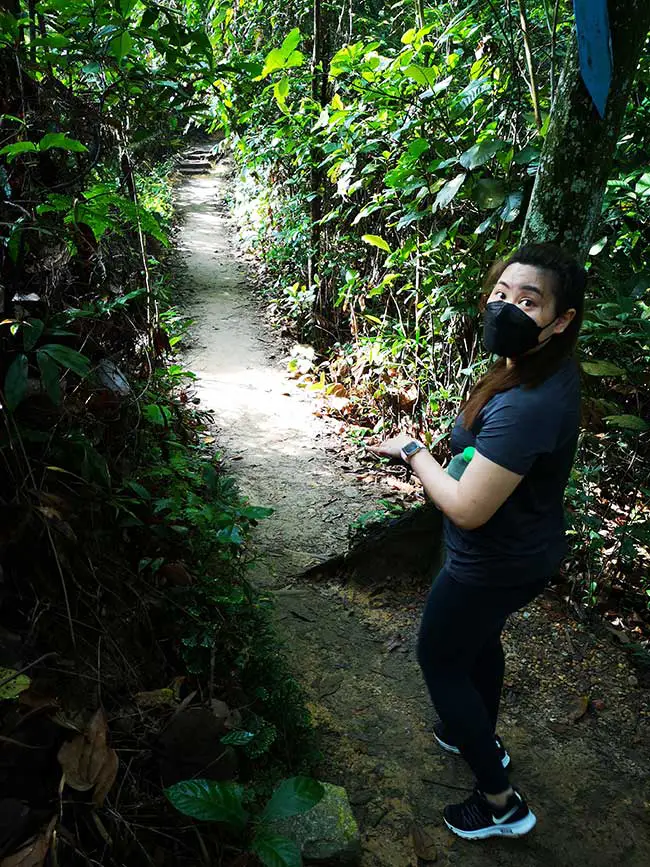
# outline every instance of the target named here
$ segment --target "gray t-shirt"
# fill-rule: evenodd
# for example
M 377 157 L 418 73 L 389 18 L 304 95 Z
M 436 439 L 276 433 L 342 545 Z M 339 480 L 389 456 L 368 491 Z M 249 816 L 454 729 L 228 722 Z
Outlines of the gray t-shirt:
M 486 524 L 474 530 L 463 530 L 445 518 L 445 539 L 448 557 L 447 565 L 453 577 L 462 583 L 513 586 L 552 577 L 557 571 L 566 552 L 563 499 L 577 445 L 580 411 L 580 388 L 577 364 L 572 358 L 541 384 L 533 388 L 518 386 L 491 398 L 478 416 L 472 430 L 468 431 L 462 425 L 462 413 L 457 420 L 451 435 L 451 448 L 454 456 L 468 446 L 474 446 L 477 452 L 495 463 L 524 477 L 513 493 Z

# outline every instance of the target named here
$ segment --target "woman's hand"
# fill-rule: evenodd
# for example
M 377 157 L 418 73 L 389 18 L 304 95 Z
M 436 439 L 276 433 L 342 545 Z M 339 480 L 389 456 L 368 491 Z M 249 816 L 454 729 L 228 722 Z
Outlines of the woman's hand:
M 378 455 L 395 459 L 401 459 L 401 450 L 405 445 L 413 440 L 413 437 L 400 433 L 395 437 L 387 440 L 375 446 L 369 448 Z

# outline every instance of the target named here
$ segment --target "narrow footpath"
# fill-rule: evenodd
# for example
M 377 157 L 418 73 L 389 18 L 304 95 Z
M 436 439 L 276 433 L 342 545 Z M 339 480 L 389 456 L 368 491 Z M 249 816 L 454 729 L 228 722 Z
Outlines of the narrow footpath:
M 418 618 L 428 588 L 342 581 L 305 580 L 300 573 L 346 547 L 347 525 L 386 494 L 379 486 L 370 496 L 344 452 L 338 423 L 314 415 L 314 401 L 286 376 L 286 351 L 266 323 L 244 262 L 237 252 L 236 230 L 228 210 L 228 196 L 234 182 L 232 166 L 225 160 L 209 172 L 185 179 L 177 190 L 177 205 L 182 224 L 179 242 L 192 292 L 186 312 L 195 319 L 193 347 L 186 362 L 198 375 L 201 404 L 215 413 L 215 438 L 242 490 L 255 504 L 272 506 L 276 512 L 257 529 L 254 580 L 275 594 L 278 621 L 296 675 L 308 694 L 324 757 L 319 778 L 346 786 L 362 830 L 363 867 L 417 867 L 412 838 L 414 826 L 428 837 L 427 861 L 466 867 L 647 867 L 650 863 L 650 677 L 632 667 L 630 658 L 609 634 L 598 635 L 566 613 L 565 606 L 550 594 L 513 618 L 505 638 L 508 666 L 500 732 L 513 755 L 513 781 L 524 790 L 538 818 L 538 827 L 525 839 L 467 843 L 454 837 L 442 826 L 441 811 L 446 803 L 464 798 L 471 787 L 471 776 L 461 760 L 439 752 L 430 733 L 434 719 L 414 655 Z

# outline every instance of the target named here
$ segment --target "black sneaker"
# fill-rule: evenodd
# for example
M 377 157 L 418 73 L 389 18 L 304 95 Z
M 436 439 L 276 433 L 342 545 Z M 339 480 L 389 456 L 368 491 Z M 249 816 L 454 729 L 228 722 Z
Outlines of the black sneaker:
M 503 808 L 494 808 L 479 790 L 475 789 L 472 795 L 462 803 L 447 806 L 444 810 L 444 821 L 450 830 L 464 839 L 482 839 L 494 836 L 504 836 L 517 837 L 527 834 L 536 825 L 536 817 L 528 807 L 522 795 L 515 790 Z
M 435 739 L 441 748 L 447 752 L 456 755 L 460 755 L 460 749 L 454 744 L 446 733 L 443 723 L 439 722 L 434 725 L 433 731 Z M 500 737 L 496 734 L 495 738 L 503 769 L 507 768 L 511 762 L 511 758 L 506 749 Z

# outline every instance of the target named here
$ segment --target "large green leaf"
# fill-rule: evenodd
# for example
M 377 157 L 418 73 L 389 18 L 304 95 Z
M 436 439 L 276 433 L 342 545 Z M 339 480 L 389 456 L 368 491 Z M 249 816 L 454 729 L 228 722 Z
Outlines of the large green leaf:
M 165 790 L 165 795 L 175 808 L 184 814 L 200 820 L 222 822 L 240 830 L 244 827 L 249 817 L 243 806 L 244 787 L 232 782 L 220 782 L 204 779 L 182 781 L 171 786 Z
M 460 164 L 466 169 L 471 170 L 483 165 L 498 153 L 509 146 L 507 142 L 499 139 L 488 141 L 484 141 L 477 144 L 463 153 L 459 160 Z
M 597 361 L 582 362 L 582 368 L 588 375 L 604 377 L 621 376 L 625 374 L 625 371 L 617 365 L 611 362 L 605 360 Z
M 492 80 L 488 77 L 483 77 L 469 83 L 454 100 L 452 107 L 452 116 L 457 117 L 462 114 L 481 96 L 492 90 Z
M 253 852 L 266 867 L 302 867 L 302 861 L 300 849 L 294 841 L 261 828 L 253 840 L 251 848 Z
M 76 350 L 61 344 L 48 344 L 41 347 L 40 351 L 53 359 L 64 368 L 71 370 L 81 377 L 85 377 L 89 373 L 90 367 L 90 361 L 86 356 Z
M 438 210 L 447 206 L 454 198 L 467 177 L 466 173 L 461 173 L 443 186 L 438 193 L 432 209 L 434 213 Z
M 625 414 L 623 415 L 608 416 L 604 418 L 608 425 L 619 428 L 642 432 L 650 430 L 650 425 L 642 418 L 638 416 L 629 414 Z
M 41 375 L 41 380 L 45 389 L 47 394 L 56 406 L 61 402 L 60 369 L 57 363 L 47 354 L 39 350 L 36 354 L 37 361 Z
M 14 160 L 16 156 L 26 153 L 35 152 L 38 150 L 37 146 L 34 142 L 28 141 L 15 142 L 17 143 L 7 145 L 0 149 L 0 156 L 5 155 L 7 158 L 7 162 L 10 163 Z
M 282 781 L 267 804 L 263 814 L 263 820 L 270 821 L 285 818 L 306 812 L 312 808 L 323 798 L 324 788 L 318 781 L 308 777 L 297 776 Z
M 4 386 L 4 395 L 7 408 L 13 412 L 24 399 L 27 393 L 28 377 L 28 360 L 26 355 L 21 353 L 14 360 L 7 371 Z
M 391 249 L 388 243 L 385 239 L 380 236 L 371 234 L 363 234 L 361 240 L 365 243 L 371 246 L 376 247 L 388 253 L 391 253 Z
M 57 148 L 72 152 L 87 152 L 87 147 L 81 142 L 76 139 L 70 138 L 62 133 L 48 133 L 40 139 L 38 146 L 39 151 L 46 151 L 53 148 Z
M 110 50 L 114 57 L 120 62 L 130 50 L 133 44 L 133 39 L 127 31 L 123 31 L 114 36 L 110 41 Z
M 285 59 L 288 59 L 300 43 L 302 37 L 300 29 L 296 27 L 292 30 L 289 33 L 285 38 L 280 49 Z
M 483 178 L 476 183 L 474 191 L 474 198 L 480 208 L 485 209 L 492 209 L 498 207 L 504 203 L 505 197 L 505 185 L 503 180 L 496 178 Z
M 23 347 L 26 352 L 31 351 L 35 346 L 44 331 L 44 323 L 42 320 L 35 318 L 25 319 L 23 323 Z

